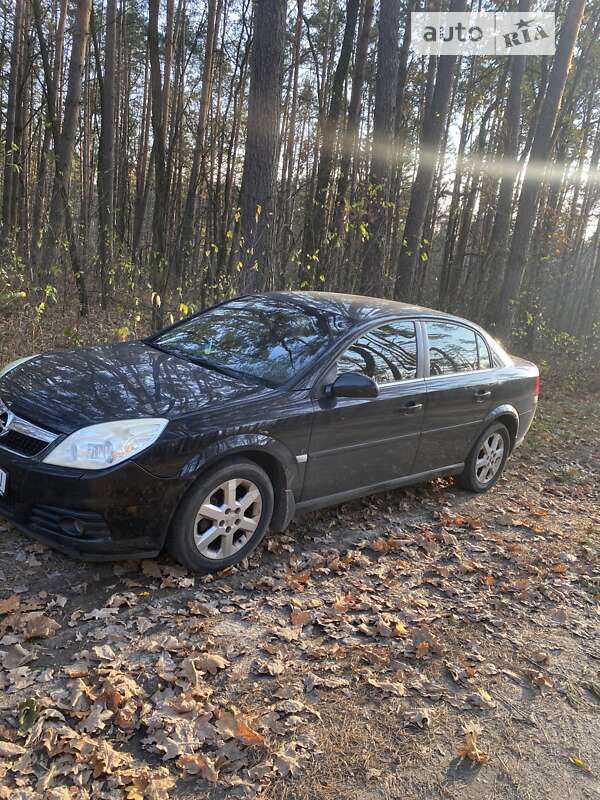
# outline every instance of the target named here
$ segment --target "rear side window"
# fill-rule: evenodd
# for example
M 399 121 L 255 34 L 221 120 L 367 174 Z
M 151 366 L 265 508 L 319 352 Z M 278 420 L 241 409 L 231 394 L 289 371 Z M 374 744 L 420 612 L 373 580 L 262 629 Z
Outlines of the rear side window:
M 489 350 L 486 343 L 478 333 L 476 336 L 478 349 L 479 359 L 479 369 L 488 369 L 492 368 L 492 364 Z
M 443 322 L 427 322 L 429 348 L 430 376 L 469 372 L 479 369 L 479 358 L 478 337 L 475 331 L 461 325 Z
M 380 385 L 415 378 L 417 373 L 417 348 L 415 324 L 409 321 L 399 321 L 385 324 L 369 331 L 360 337 L 337 359 L 337 374 L 349 372 L 366 375 Z

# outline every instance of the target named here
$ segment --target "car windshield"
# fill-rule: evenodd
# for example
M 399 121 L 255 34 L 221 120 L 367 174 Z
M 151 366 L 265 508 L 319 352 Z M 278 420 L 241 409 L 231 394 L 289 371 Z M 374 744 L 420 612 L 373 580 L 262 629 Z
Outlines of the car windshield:
M 350 320 L 340 315 L 273 297 L 247 297 L 234 300 L 213 308 L 159 336 L 149 343 L 163 350 L 225 373 L 253 378 L 271 387 L 282 385 L 298 374 L 329 346 L 350 324 Z

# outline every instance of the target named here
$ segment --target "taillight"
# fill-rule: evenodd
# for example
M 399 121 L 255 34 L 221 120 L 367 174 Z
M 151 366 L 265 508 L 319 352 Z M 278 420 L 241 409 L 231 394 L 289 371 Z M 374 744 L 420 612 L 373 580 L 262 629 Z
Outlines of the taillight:
M 541 381 L 541 377 L 539 375 L 536 377 L 535 390 L 535 398 L 538 398 L 540 394 Z

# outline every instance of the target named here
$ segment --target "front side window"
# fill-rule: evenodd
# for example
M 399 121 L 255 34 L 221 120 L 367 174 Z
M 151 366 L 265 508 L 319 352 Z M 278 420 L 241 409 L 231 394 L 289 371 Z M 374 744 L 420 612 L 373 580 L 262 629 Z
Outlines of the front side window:
M 464 326 L 445 322 L 427 322 L 429 349 L 430 375 L 434 376 L 468 372 L 479 370 L 479 351 L 476 332 Z
M 150 341 L 151 345 L 174 355 L 186 358 L 207 368 L 256 379 L 270 386 L 282 385 L 300 372 L 329 347 L 353 323 L 341 315 L 321 311 L 273 297 L 254 296 L 234 300 L 208 310 Z
M 337 375 L 348 372 L 364 374 L 380 385 L 415 378 L 417 373 L 417 346 L 415 324 L 409 321 L 399 321 L 385 324 L 369 331 L 361 336 L 337 359 Z

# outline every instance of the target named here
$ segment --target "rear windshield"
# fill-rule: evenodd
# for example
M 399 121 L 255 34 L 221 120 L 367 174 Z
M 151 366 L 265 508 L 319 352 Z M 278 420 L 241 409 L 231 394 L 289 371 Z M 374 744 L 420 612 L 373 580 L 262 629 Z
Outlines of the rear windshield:
M 255 296 L 236 299 L 211 309 L 159 336 L 150 343 L 172 354 L 188 358 L 209 368 L 256 379 L 270 386 L 282 385 L 297 375 L 328 348 L 351 324 L 348 318 L 312 307 L 306 308 L 299 304 L 276 297 L 263 297 Z

